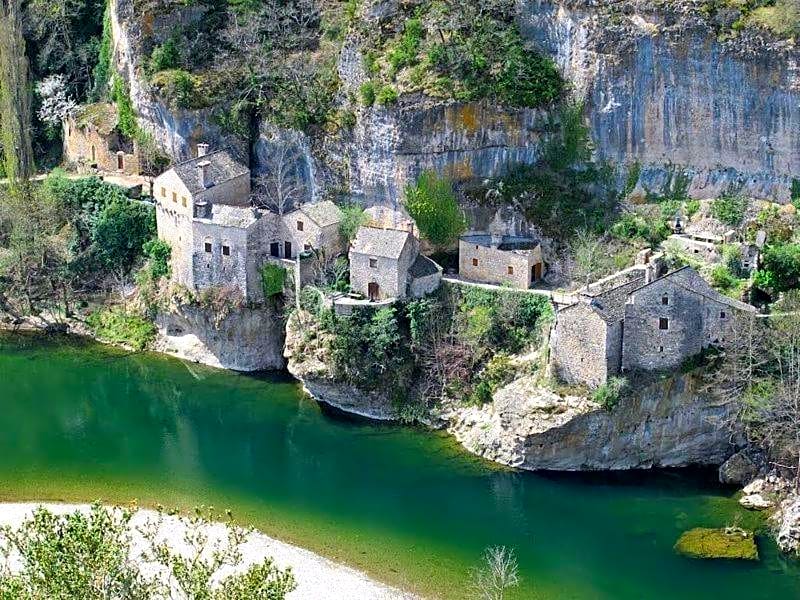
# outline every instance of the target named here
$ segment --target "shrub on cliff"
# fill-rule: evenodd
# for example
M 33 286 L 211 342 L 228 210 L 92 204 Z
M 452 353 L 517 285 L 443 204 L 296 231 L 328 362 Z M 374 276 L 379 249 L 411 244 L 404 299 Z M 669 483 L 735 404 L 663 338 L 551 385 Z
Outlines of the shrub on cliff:
M 603 384 L 596 389 L 593 395 L 593 400 L 607 410 L 611 410 L 617 405 L 628 385 L 628 381 L 623 377 L 616 376 L 610 378 Z
M 723 195 L 713 201 L 711 209 L 712 216 L 724 224 L 733 227 L 740 225 L 744 217 L 747 206 L 747 201 L 744 197 L 729 195 Z
M 128 311 L 121 307 L 99 309 L 88 316 L 86 322 L 98 338 L 112 343 L 125 344 L 138 351 L 144 350 L 155 339 L 156 329 L 153 323 L 138 314 Z
M 416 223 L 423 237 L 435 246 L 446 247 L 454 243 L 466 228 L 466 219 L 458 204 L 451 183 L 446 179 L 431 171 L 424 171 L 419 177 L 417 182 L 406 187 L 404 204 L 409 213 Z

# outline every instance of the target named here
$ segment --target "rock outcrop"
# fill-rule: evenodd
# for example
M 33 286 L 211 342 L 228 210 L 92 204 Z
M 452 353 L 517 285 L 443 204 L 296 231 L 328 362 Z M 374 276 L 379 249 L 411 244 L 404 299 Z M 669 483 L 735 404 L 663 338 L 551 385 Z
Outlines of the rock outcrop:
M 731 452 L 729 435 L 723 425 L 730 415 L 728 406 L 713 399 L 703 392 L 697 375 L 677 375 L 654 382 L 621 401 L 613 410 L 609 411 L 588 400 L 578 397 L 561 397 L 537 386 L 532 378 L 523 378 L 496 392 L 493 403 L 479 408 L 460 408 L 449 415 L 451 432 L 470 450 L 489 459 L 529 470 L 596 470 L 650 468 L 722 463 Z
M 217 367 L 240 371 L 254 371 L 284 368 L 283 351 L 284 337 L 283 320 L 275 310 L 267 308 L 236 308 L 220 319 L 209 309 L 194 305 L 184 305 L 169 311 L 161 312 L 157 317 L 158 335 L 155 350 L 187 360 Z

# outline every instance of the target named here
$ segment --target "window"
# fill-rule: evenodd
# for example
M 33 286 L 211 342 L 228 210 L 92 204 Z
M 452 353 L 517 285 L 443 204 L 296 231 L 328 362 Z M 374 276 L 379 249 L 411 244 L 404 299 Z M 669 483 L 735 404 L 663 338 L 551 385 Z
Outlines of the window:
M 167 193 L 165 187 L 161 187 L 161 195 L 162 197 L 166 197 Z
M 177 193 L 173 191 L 172 194 L 172 200 L 173 202 L 177 202 Z
M 659 329 L 662 330 L 668 330 L 669 326 L 669 322 L 667 318 L 659 318 Z
M 230 256 L 230 246 L 228 245 L 222 245 L 222 252 L 223 256 Z
M 508 265 L 507 270 L 508 275 L 512 275 L 514 274 L 514 270 L 513 266 L 509 266 Z
M 478 265 L 478 260 L 477 258 L 473 258 L 472 261 L 472 266 L 477 267 Z
M 304 251 L 311 251 L 312 249 L 312 248 L 311 244 L 304 244 Z
M 661 300 L 662 305 L 666 305 L 665 306 L 669 304 L 669 300 L 668 296 L 664 295 Z
M 304 229 L 304 223 L 301 221 L 297 221 L 297 230 L 299 231 L 303 231 Z
M 724 311 L 720 311 L 719 317 L 721 318 L 719 319 L 726 319 L 726 312 Z
M 664 348 L 663 346 L 659 346 L 659 352 L 663 354 Z
M 370 268 L 377 268 L 378 264 L 378 262 L 376 258 L 370 258 L 369 260 L 369 264 Z
M 204 249 L 206 253 L 211 253 L 212 251 L 212 243 L 207 241 L 204 244 Z
M 187 207 L 187 199 L 184 195 L 181 199 L 183 208 L 184 207 Z

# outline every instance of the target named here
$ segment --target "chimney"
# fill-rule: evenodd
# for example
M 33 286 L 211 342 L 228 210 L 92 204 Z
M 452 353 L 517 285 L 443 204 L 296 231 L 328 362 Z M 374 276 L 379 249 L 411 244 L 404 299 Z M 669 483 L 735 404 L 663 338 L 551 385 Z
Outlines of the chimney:
M 197 146 L 197 157 L 199 158 L 204 156 L 208 154 L 209 148 L 209 144 L 205 143 L 198 143 Z
M 212 186 L 210 169 L 211 163 L 206 160 L 198 163 L 198 166 L 201 184 L 204 189 L 208 188 Z

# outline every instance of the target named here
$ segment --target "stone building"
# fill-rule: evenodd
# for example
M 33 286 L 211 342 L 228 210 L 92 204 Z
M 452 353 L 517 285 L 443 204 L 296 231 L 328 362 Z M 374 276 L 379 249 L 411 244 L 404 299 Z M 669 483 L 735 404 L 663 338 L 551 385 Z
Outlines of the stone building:
M 569 383 L 578 383 L 595 387 L 605 382 L 607 378 L 625 371 L 673 369 L 708 346 L 723 346 L 730 337 L 736 314 L 756 312 L 752 306 L 726 297 L 713 290 L 698 273 L 688 266 L 651 281 L 647 269 L 641 269 L 641 277 L 634 277 L 631 269 L 624 283 L 593 294 L 584 294 L 580 301 L 559 311 L 551 338 L 551 364 L 557 377 Z
M 344 252 L 346 248 L 346 243 L 339 230 L 343 212 L 332 201 L 323 201 L 312 204 L 304 204 L 297 209 L 287 214 L 282 218 L 285 236 L 282 249 L 279 242 L 271 242 L 271 255 L 287 258 L 294 258 L 299 252 L 315 250 L 323 250 L 327 256 L 332 257 Z
M 720 246 L 723 242 L 723 237 L 714 235 L 709 233 L 676 233 L 668 236 L 668 241 L 676 245 L 693 258 L 706 262 L 715 263 L 721 260 Z
M 441 281 L 441 268 L 431 260 L 419 254 L 419 240 L 409 231 L 368 227 L 360 227 L 349 251 L 351 289 L 368 297 L 372 302 L 394 298 L 420 297 L 437 289 Z
M 536 240 L 527 237 L 503 235 L 477 234 L 464 236 L 459 240 L 459 276 L 466 280 L 492 284 L 509 285 L 518 288 L 527 289 L 533 284 L 541 280 L 545 273 L 545 266 L 542 256 L 541 244 Z
M 63 126 L 64 135 L 63 150 L 64 159 L 67 165 L 80 172 L 96 171 L 132 175 L 140 174 L 142 166 L 137 142 L 124 136 L 119 128 L 119 118 L 116 106 L 110 103 L 98 103 L 79 107 L 72 112 L 65 120 Z

